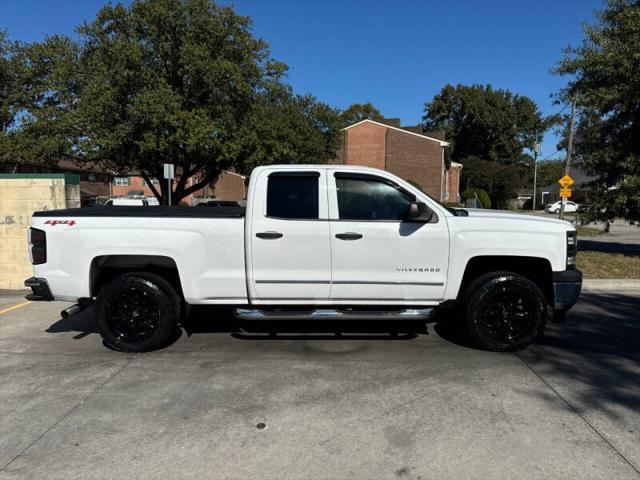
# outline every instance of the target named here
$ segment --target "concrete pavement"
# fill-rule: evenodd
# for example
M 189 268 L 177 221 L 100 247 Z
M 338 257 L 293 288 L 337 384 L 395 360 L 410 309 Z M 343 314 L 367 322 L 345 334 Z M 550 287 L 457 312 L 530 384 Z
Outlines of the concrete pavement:
M 198 309 L 187 334 L 166 350 L 138 356 L 106 351 L 94 329 L 90 310 L 64 321 L 59 318 L 60 303 L 33 303 L 0 316 L 0 479 L 9 478 L 330 478 L 341 479 L 388 478 L 392 479 L 463 478 L 640 478 L 640 354 L 637 346 L 640 340 L 640 292 L 611 293 L 587 292 L 563 325 L 551 325 L 541 343 L 519 354 L 497 354 L 474 350 L 459 344 L 446 328 L 413 324 L 315 323 L 237 324 L 222 310 Z

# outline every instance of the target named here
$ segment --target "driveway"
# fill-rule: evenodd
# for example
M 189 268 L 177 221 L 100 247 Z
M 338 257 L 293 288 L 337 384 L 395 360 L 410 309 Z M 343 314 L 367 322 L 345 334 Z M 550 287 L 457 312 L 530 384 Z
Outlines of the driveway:
M 167 350 L 141 355 L 115 353 L 104 348 L 92 325 L 91 310 L 61 321 L 59 303 L 32 303 L 0 315 L 0 478 L 151 478 L 334 479 L 521 478 L 638 479 L 640 464 L 640 291 L 615 293 L 587 292 L 562 325 L 551 325 L 543 341 L 520 354 L 500 354 L 478 351 L 458 344 L 446 328 L 418 324 L 272 323 L 237 324 L 222 310 L 198 309 L 187 334 Z M 22 303 L 21 297 L 3 297 L 3 305 Z

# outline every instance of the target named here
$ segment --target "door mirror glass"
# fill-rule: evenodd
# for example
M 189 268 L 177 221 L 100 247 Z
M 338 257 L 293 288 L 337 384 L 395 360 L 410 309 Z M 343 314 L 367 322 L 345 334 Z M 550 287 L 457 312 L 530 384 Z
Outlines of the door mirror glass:
M 407 213 L 407 219 L 408 221 L 428 223 L 432 220 L 434 215 L 433 211 L 429 209 L 427 205 L 421 202 L 412 202 Z

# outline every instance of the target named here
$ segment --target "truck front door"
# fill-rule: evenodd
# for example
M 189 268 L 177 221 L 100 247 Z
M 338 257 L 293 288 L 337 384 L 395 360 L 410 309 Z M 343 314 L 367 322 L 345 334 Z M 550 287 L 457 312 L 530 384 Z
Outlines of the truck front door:
M 381 301 L 387 303 L 434 302 L 443 298 L 447 273 L 449 250 L 448 230 L 445 219 L 435 216 L 431 223 L 415 223 L 404 221 L 407 211 L 416 197 L 386 177 L 355 172 L 329 171 L 328 176 L 332 257 L 332 280 L 331 299 L 356 303 Z
M 253 192 L 255 204 L 252 209 L 252 216 L 247 238 L 251 245 L 248 261 L 251 267 L 249 281 L 253 298 L 260 301 L 276 302 L 280 301 L 325 300 L 329 298 L 331 279 L 331 248 L 329 234 L 328 209 L 325 170 L 298 170 L 278 171 L 266 170 L 261 172 Z

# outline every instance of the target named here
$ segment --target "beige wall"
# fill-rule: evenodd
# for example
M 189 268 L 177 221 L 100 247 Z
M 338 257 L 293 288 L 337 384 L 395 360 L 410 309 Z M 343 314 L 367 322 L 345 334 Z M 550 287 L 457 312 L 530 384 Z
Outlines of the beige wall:
M 80 206 L 80 190 L 79 185 L 65 185 L 65 178 L 59 178 L 0 178 L 0 289 L 24 289 L 24 280 L 33 275 L 27 248 L 27 231 L 31 222 L 31 216 L 34 211 L 78 207 Z

